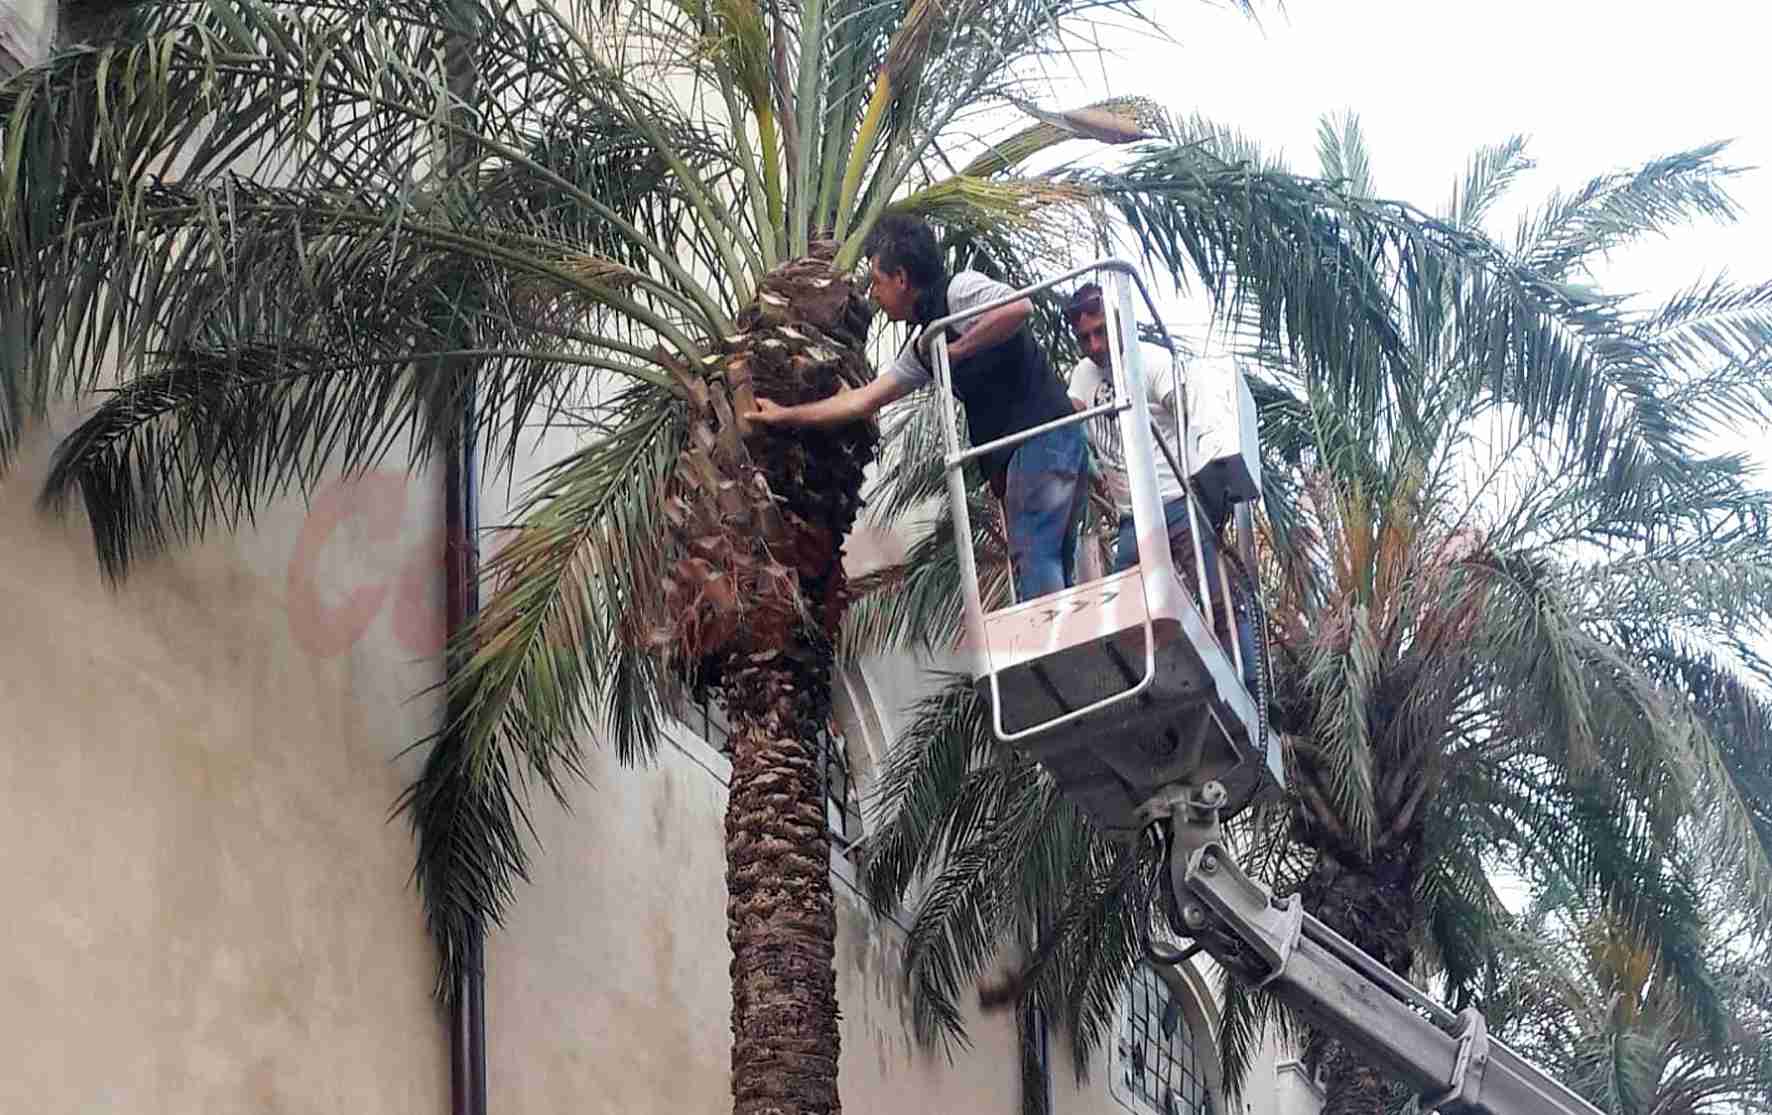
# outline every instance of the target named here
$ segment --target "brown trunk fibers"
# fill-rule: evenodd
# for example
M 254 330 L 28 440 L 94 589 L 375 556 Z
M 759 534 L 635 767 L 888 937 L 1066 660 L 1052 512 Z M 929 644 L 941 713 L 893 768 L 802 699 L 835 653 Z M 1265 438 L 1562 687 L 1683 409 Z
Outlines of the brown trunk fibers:
M 754 303 L 737 317 L 735 335 L 718 339 L 703 368 L 679 368 L 677 382 L 687 410 L 686 440 L 663 496 L 672 544 L 657 600 L 640 605 L 644 637 L 681 676 L 718 697 L 733 727 L 727 820 L 728 935 L 732 950 L 732 1083 L 735 1115 L 836 1115 L 839 1043 L 833 962 L 835 926 L 822 772 L 830 701 L 833 641 L 847 598 L 841 547 L 861 507 L 860 487 L 878 437 L 872 421 L 827 431 L 747 429 L 739 418 L 759 395 L 784 404 L 811 401 L 866 382 L 872 373 L 861 354 L 870 313 L 847 279 L 829 268 L 835 245 L 817 244 L 810 257 L 787 262 L 765 277 Z

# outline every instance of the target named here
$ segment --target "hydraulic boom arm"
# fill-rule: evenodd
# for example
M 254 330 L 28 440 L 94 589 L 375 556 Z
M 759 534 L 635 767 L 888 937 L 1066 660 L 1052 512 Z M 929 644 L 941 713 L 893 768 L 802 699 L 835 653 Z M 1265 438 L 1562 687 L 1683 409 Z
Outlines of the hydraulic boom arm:
M 1258 984 L 1308 1017 L 1318 1029 L 1361 1051 L 1372 1063 L 1421 1093 L 1423 1112 L 1437 1109 L 1452 1115 L 1601 1115 L 1597 1108 L 1488 1034 L 1482 1015 L 1473 1008 L 1455 1015 L 1304 911 L 1297 898 L 1276 901 L 1266 887 L 1246 875 L 1226 849 L 1217 826 L 1217 803 L 1224 791 L 1210 782 L 1204 788 L 1152 803 L 1154 820 L 1166 814 L 1171 822 L 1169 875 L 1182 921 L 1200 947 L 1231 972 Z

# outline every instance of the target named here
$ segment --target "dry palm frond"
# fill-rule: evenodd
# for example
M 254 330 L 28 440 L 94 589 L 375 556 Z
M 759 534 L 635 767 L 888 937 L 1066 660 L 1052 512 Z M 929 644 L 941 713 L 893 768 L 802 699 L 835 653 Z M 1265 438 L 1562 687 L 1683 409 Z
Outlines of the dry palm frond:
M 892 210 L 920 215 L 949 229 L 1010 229 L 1042 235 L 1077 225 L 1075 208 L 1088 202 L 1091 196 L 1089 189 L 1074 184 L 1037 180 L 1005 181 L 961 176 L 938 181 L 893 204 Z
M 1052 112 L 1029 105 L 1017 106 L 1039 122 L 995 143 L 965 166 L 960 174 L 970 177 L 990 177 L 1014 169 L 1033 156 L 1062 142 L 1085 138 L 1108 144 L 1123 144 L 1156 137 L 1163 125 L 1163 112 L 1154 102 L 1142 97 L 1118 97 L 1097 102 L 1076 109 Z

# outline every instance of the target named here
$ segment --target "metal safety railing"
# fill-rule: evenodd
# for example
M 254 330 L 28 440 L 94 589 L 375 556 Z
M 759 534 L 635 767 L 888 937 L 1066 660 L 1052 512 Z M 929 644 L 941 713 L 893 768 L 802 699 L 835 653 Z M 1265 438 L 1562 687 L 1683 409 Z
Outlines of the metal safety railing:
M 1130 687 L 1043 722 L 1010 733 L 1004 728 L 1000 684 L 979 586 L 964 478 L 965 463 L 997 450 L 1014 447 L 1053 431 L 1112 414 L 1119 423 L 1142 568 L 1150 569 L 1146 518 L 1165 521 L 1155 485 L 1153 442 L 1128 281 L 1136 285 L 1171 359 L 1171 388 L 1179 424 L 1179 461 L 1166 445 L 1161 447 L 1183 488 L 1198 586 L 1208 633 L 1214 631 L 1214 616 L 1192 476 L 1187 400 L 1180 381 L 1179 360 L 1151 294 L 1135 268 L 1126 261 L 1106 257 L 989 302 L 930 322 L 917 342 L 931 361 L 939 397 L 945 447 L 944 466 L 952 508 L 966 622 L 983 655 L 991 692 L 993 728 L 998 738 L 1008 743 L 1072 722 L 1143 693 L 1155 679 L 1155 644 L 1149 586 L 1141 574 L 1140 589 L 1143 600 L 1144 671 L 1138 681 Z M 1110 346 L 1117 346 L 1118 358 L 1109 361 L 1115 399 L 963 451 L 960 447 L 947 335 L 948 328 L 1092 272 L 1108 272 L 1119 297 L 1102 299 Z M 1163 567 L 1170 568 L 1166 528 L 1160 531 Z

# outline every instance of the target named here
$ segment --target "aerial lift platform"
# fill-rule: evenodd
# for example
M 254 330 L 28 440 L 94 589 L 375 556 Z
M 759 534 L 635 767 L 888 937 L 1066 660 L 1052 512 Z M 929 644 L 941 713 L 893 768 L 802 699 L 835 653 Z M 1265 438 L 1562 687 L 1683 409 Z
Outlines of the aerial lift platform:
M 1243 663 L 1234 616 L 1226 615 L 1220 642 L 1216 611 L 1236 607 L 1224 557 L 1211 586 L 1197 533 L 1184 570 L 1172 558 L 1156 481 L 1156 453 L 1165 453 L 1195 504 L 1203 481 L 1233 505 L 1243 570 L 1254 571 L 1253 511 L 1262 494 L 1256 416 L 1247 384 L 1236 376 L 1239 450 L 1194 468 L 1179 360 L 1147 288 L 1130 262 L 1106 258 L 932 324 L 919 339 L 932 357 L 943 425 L 944 456 L 974 677 L 998 739 L 1025 749 L 1106 834 L 1132 842 L 1154 835 L 1164 849 L 1164 896 L 1175 931 L 1193 942 L 1184 951 L 1147 939 L 1150 960 L 1173 965 L 1202 950 L 1233 974 L 1265 988 L 1421 1094 L 1421 1110 L 1473 1115 L 1600 1115 L 1598 1109 L 1489 1035 L 1479 1011 L 1451 1012 L 1305 912 L 1296 896 L 1281 900 L 1241 871 L 1220 827 L 1264 788 L 1284 781 L 1279 747 L 1265 723 L 1265 662 Z M 978 580 L 964 473 L 967 462 L 1058 428 L 1105 418 L 1117 423 L 1125 455 L 1140 562 L 1133 568 L 1026 602 L 985 611 Z M 978 447 L 961 447 L 947 344 L 951 326 L 1087 274 L 1101 276 L 1112 358 L 1112 401 Z M 1132 292 L 1136 288 L 1171 359 L 1168 387 L 1182 425 L 1179 445 L 1158 445 L 1151 425 Z
M 1136 284 L 1154 317 L 1156 310 L 1135 271 L 1125 262 L 1104 259 L 989 304 L 933 322 L 924 335 L 932 352 L 946 444 L 946 465 L 975 681 L 989 708 L 996 738 L 1026 748 L 1104 830 L 1130 838 L 1149 822 L 1138 813 L 1150 789 L 1185 777 L 1215 780 L 1227 789 L 1226 816 L 1240 809 L 1262 785 L 1282 779 L 1277 741 L 1267 738 L 1257 700 L 1243 682 L 1245 665 L 1236 639 L 1221 643 L 1214 633 L 1217 610 L 1230 606 L 1229 575 L 1221 556 L 1212 592 L 1197 531 L 1187 569 L 1175 567 L 1153 469 L 1156 452 L 1168 454 L 1177 476 L 1196 475 L 1189 436 L 1176 446 L 1158 445 L 1153 436 L 1131 295 Z M 1139 559 L 1135 567 L 1059 592 L 986 613 L 981 598 L 965 492 L 964 464 L 987 453 L 1019 444 L 1051 430 L 1105 418 L 1116 422 L 1125 451 Z M 960 448 L 947 346 L 949 326 L 1089 272 L 1101 272 L 1112 359 L 1113 401 L 980 446 Z M 1238 510 L 1240 539 L 1250 538 L 1251 503 L 1261 495 L 1254 408 L 1240 375 L 1236 386 L 1242 450 L 1202 467 Z M 1167 386 L 1185 428 L 1187 404 L 1173 343 L 1159 328 L 1158 342 L 1172 354 Z M 1197 504 L 1198 494 L 1190 483 L 1187 498 Z

